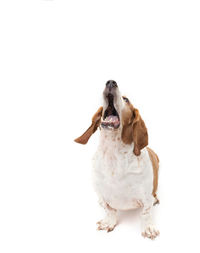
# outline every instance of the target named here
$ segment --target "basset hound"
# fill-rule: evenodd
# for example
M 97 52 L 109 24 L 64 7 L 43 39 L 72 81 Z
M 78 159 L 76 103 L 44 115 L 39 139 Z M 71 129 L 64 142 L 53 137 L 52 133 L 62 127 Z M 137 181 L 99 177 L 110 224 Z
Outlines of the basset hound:
M 157 155 L 148 146 L 148 136 L 147 129 L 143 120 L 140 115 L 139 111 L 133 106 L 127 97 L 121 96 L 119 89 L 115 81 L 110 80 L 106 84 L 103 94 L 103 106 L 99 108 L 92 118 L 92 125 L 78 138 L 74 140 L 78 143 L 86 144 L 93 133 L 99 128 L 100 130 L 100 140 L 98 148 L 93 159 L 93 177 L 94 187 L 99 199 L 99 203 L 105 210 L 106 214 L 105 218 L 97 223 L 99 230 L 103 230 L 112 231 L 115 227 L 117 223 L 117 210 L 126 210 L 138 208 L 142 208 L 141 216 L 142 230 L 142 236 L 153 239 L 160 234 L 152 222 L 152 211 L 153 205 L 159 203 L 156 193 L 158 184 L 158 176 L 159 160 Z

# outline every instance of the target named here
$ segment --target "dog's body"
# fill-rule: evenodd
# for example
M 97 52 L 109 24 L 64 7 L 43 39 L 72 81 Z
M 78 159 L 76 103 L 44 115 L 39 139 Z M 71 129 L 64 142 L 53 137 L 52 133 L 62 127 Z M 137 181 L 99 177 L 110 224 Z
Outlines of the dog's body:
M 133 146 L 124 144 L 121 140 L 118 135 L 113 136 L 102 131 L 100 139 L 100 144 L 95 155 L 93 159 L 94 175 L 93 173 L 94 186 L 97 193 L 100 197 L 104 199 L 107 204 L 111 207 L 118 210 L 126 210 L 141 207 L 147 198 L 148 198 L 151 202 L 153 198 L 152 194 L 153 188 L 153 170 L 150 158 L 147 149 L 145 148 L 142 150 L 140 156 L 133 155 Z
M 108 82 L 104 91 L 104 104 L 93 117 L 92 124 L 86 132 L 80 137 L 76 141 L 80 143 L 85 144 L 98 127 L 100 127 L 100 142 L 97 151 L 94 156 L 93 161 L 93 178 L 95 190 L 97 193 L 101 204 L 104 208 L 106 212 L 106 217 L 98 223 L 100 229 L 104 229 L 108 231 L 113 230 L 117 223 L 117 210 L 127 210 L 142 207 L 142 235 L 154 239 L 159 233 L 154 227 L 151 217 L 151 213 L 153 204 L 159 202 L 156 195 L 158 179 L 158 157 L 152 150 L 147 147 L 148 141 L 148 136 L 146 127 L 138 112 L 130 103 L 127 98 L 121 97 L 117 87 L 113 83 L 109 86 Z

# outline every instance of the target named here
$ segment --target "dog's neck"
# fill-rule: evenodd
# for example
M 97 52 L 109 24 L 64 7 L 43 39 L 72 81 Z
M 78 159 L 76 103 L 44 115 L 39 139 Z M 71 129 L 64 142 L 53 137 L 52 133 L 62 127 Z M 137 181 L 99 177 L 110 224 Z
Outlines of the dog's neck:
M 100 134 L 100 141 L 99 146 L 105 151 L 116 152 L 120 152 L 120 154 L 122 150 L 128 151 L 130 148 L 132 151 L 133 147 L 133 144 L 129 145 L 125 144 L 122 140 L 121 135 L 121 129 L 113 130 L 101 129 Z
M 101 129 L 100 134 L 100 143 L 102 144 L 109 143 L 107 144 L 114 142 L 119 143 L 121 140 L 121 133 L 120 129 L 115 130 Z

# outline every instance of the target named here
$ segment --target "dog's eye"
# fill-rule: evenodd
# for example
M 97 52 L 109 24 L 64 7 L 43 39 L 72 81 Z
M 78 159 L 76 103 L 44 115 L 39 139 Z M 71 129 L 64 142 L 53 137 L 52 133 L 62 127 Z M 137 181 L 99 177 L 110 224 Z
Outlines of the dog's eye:
M 129 103 L 129 102 L 128 98 L 124 97 L 122 97 L 125 102 L 128 103 Z

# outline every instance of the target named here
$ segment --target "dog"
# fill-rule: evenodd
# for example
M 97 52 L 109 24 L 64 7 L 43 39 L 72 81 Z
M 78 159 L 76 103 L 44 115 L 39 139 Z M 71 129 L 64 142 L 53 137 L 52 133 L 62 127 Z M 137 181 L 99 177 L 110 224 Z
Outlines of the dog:
M 95 190 L 98 196 L 100 205 L 105 209 L 106 215 L 104 219 L 98 222 L 98 230 L 107 230 L 108 233 L 113 230 L 117 223 L 117 210 L 128 210 L 138 208 L 142 208 L 141 216 L 142 230 L 142 236 L 153 239 L 159 235 L 159 231 L 155 227 L 152 220 L 152 211 L 153 205 L 159 203 L 157 196 L 159 160 L 158 157 L 148 146 L 148 133 L 144 122 L 140 115 L 139 111 L 133 106 L 127 97 L 121 95 L 117 83 L 109 79 L 103 92 L 103 106 L 99 108 L 92 118 L 92 125 L 78 138 L 74 141 L 81 144 L 86 144 L 93 133 L 99 128 L 100 130 L 100 140 L 98 148 L 93 158 L 93 181 Z

